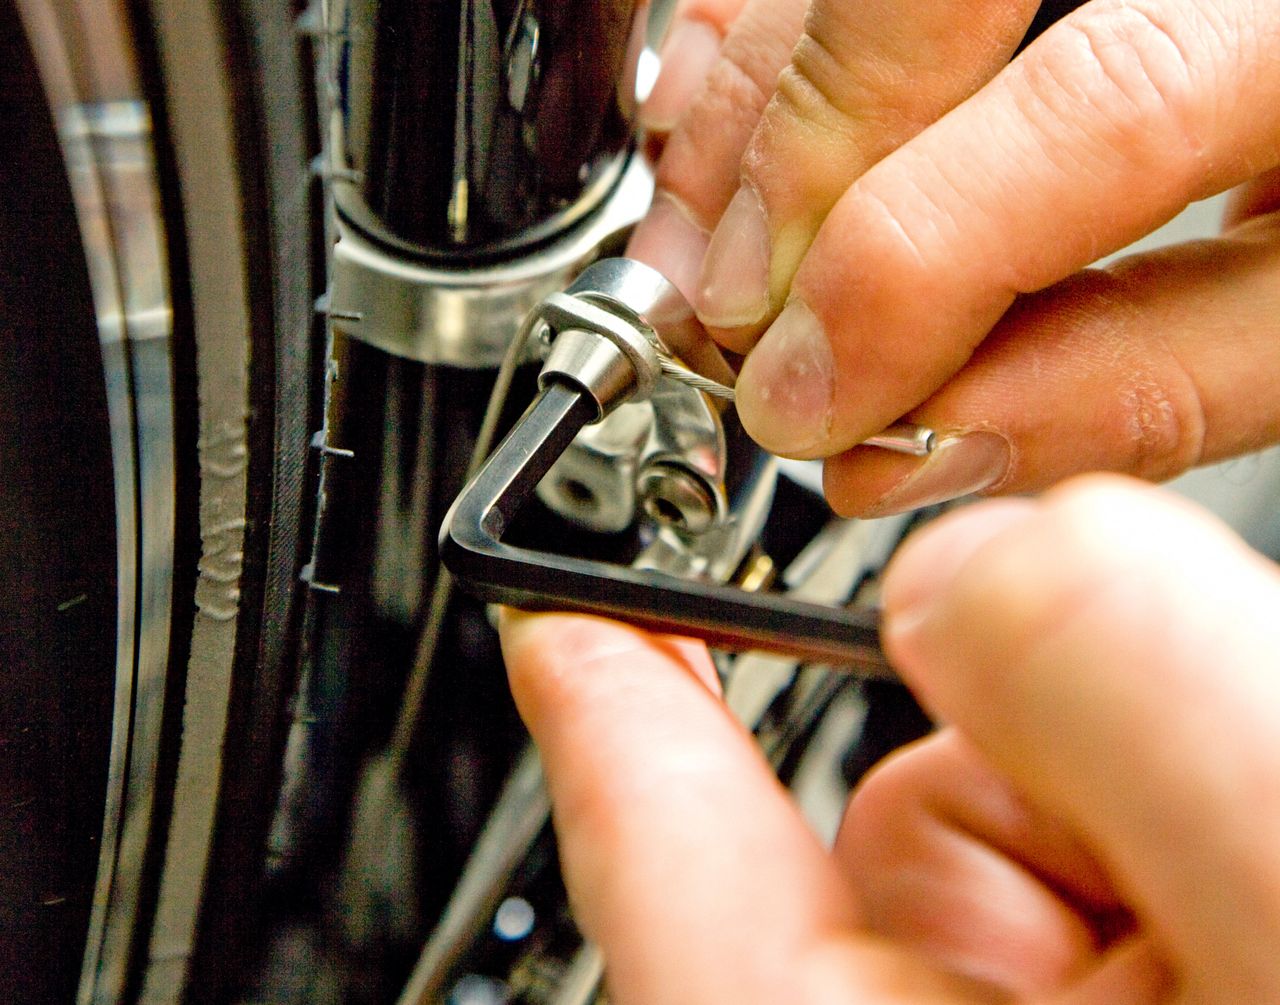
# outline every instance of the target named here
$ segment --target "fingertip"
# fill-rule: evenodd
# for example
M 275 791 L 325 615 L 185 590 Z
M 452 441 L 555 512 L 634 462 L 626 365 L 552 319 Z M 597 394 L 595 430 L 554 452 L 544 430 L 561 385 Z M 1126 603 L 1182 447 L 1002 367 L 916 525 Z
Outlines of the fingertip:
M 861 484 L 854 487 L 863 491 L 857 509 L 861 516 L 873 518 L 908 512 L 987 491 L 997 491 L 1008 475 L 1014 452 L 1007 438 L 992 430 L 975 430 L 966 433 L 935 435 L 935 445 L 924 458 L 900 458 L 908 463 L 894 465 L 901 474 L 896 480 L 886 485 Z M 833 482 L 840 467 L 833 465 Z M 867 495 L 867 490 L 875 488 L 875 493 Z
M 637 712 L 648 701 L 663 706 L 676 693 L 694 695 L 700 691 L 719 700 L 720 682 L 704 644 L 696 640 L 650 634 L 635 627 L 597 617 L 559 613 L 529 613 L 503 608 L 498 626 L 511 689 L 519 710 L 536 738 L 558 729 L 557 725 L 589 711 L 630 705 L 622 712 Z
M 761 445 L 775 453 L 802 458 L 823 456 L 829 449 L 835 407 L 834 394 L 836 364 L 830 341 L 816 313 L 797 297 L 792 299 L 747 358 L 736 387 L 738 410 L 745 429 Z
M 1154 632 L 1165 612 L 1189 603 L 1201 618 L 1224 603 L 1219 595 L 1197 607 L 1195 586 L 1184 573 L 1194 567 L 1208 577 L 1228 569 L 1239 583 L 1265 564 L 1215 517 L 1183 500 L 1130 477 L 1099 473 L 1073 478 L 1034 499 L 995 499 L 959 509 L 925 526 L 899 549 L 886 571 L 883 589 L 884 619 L 882 630 L 887 653 L 912 684 L 930 690 L 929 676 L 946 672 L 952 700 L 972 686 L 963 680 L 965 674 L 998 675 L 1001 667 L 1024 666 L 1037 659 L 1053 670 L 1069 637 L 1081 662 L 1109 663 L 1144 631 Z M 1274 589 L 1275 573 L 1267 566 L 1267 589 Z M 965 705 L 947 701 L 953 717 Z M 1110 599 L 1100 606 L 1087 599 L 1105 596 Z
M 929 661 L 920 660 L 917 648 L 924 628 L 938 605 L 966 565 L 990 542 L 1032 518 L 1036 510 L 1036 503 L 1023 499 L 1001 499 L 963 507 L 934 520 L 908 538 L 889 564 L 884 577 L 882 636 L 891 660 L 908 675 Z
M 661 69 L 652 91 L 640 110 L 640 123 L 649 132 L 664 133 L 672 131 L 699 94 L 719 56 L 723 38 L 721 31 L 705 20 L 685 17 L 673 25 L 661 50 Z
M 846 518 L 868 518 L 868 511 L 897 486 L 903 483 L 920 464 L 920 459 L 906 454 L 860 445 L 827 458 L 823 462 L 823 491 L 834 512 Z
M 512 695 L 526 724 L 536 733 L 547 709 L 553 709 L 559 703 L 548 695 L 556 688 L 556 679 L 561 676 L 561 625 L 564 615 L 526 612 L 504 606 L 500 609 L 498 627 L 502 653 Z M 568 626 L 571 630 L 575 627 L 571 621 Z

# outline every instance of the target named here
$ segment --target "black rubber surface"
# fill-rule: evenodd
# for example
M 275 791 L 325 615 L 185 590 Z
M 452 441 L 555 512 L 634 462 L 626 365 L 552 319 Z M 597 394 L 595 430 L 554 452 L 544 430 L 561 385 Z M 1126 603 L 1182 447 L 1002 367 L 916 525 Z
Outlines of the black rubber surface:
M 306 591 L 299 574 L 309 554 L 311 519 L 316 483 L 309 447 L 312 431 L 319 428 L 320 351 L 324 337 L 314 309 L 318 236 L 315 230 L 318 186 L 308 166 L 315 149 L 306 38 L 296 31 L 294 7 L 269 0 L 227 0 L 221 5 L 228 76 L 235 104 L 237 169 L 250 265 L 248 274 L 252 328 L 250 352 L 249 496 L 236 651 L 214 839 L 186 995 L 189 1003 L 233 1001 L 236 986 L 253 967 L 262 944 L 261 919 L 267 840 L 277 800 L 297 673 L 298 647 Z

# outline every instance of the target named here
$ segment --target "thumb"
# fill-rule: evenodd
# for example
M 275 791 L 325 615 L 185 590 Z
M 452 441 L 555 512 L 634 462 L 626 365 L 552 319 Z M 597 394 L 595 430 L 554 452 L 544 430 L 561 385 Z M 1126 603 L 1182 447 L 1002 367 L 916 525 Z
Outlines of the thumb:
M 893 660 L 935 713 L 963 731 L 1031 801 L 1066 821 L 1098 855 L 1146 930 L 1184 977 L 1189 1000 L 1280 1001 L 1280 852 L 1280 618 L 1280 574 L 1209 516 L 1155 490 L 1113 477 L 1094 477 L 1070 483 L 1036 502 L 1010 501 L 973 507 L 939 521 L 906 546 L 887 574 L 885 643 Z

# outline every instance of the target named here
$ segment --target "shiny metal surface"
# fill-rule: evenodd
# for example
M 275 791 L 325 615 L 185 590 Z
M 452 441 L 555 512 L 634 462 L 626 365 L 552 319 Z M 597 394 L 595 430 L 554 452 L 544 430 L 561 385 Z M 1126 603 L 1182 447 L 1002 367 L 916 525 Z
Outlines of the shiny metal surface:
M 636 68 L 646 40 L 648 5 L 640 0 L 513 0 L 333 0 L 326 11 L 326 36 L 331 47 L 329 90 L 330 176 L 339 210 L 349 223 L 392 251 L 440 259 L 512 256 L 570 229 L 598 206 L 617 183 L 631 141 L 636 99 Z
M 123 668 L 118 668 L 116 730 L 128 729 L 127 762 L 114 866 L 105 912 L 97 985 L 112 1000 L 126 979 L 132 934 L 137 925 L 154 810 L 168 670 L 175 520 L 174 420 L 170 346 L 172 327 L 163 226 L 150 148 L 150 122 L 146 110 L 138 103 L 112 103 L 79 110 L 68 118 L 67 131 L 85 139 L 111 194 L 110 218 L 121 282 L 123 328 L 117 336 L 127 348 L 133 408 L 140 552 L 135 664 L 131 684 L 125 684 Z M 126 691 L 132 708 L 124 711 Z
M 614 340 L 603 336 L 600 332 L 570 328 L 559 332 L 539 376 L 540 387 L 553 380 L 571 380 L 585 391 L 595 403 L 599 417 L 602 417 L 637 390 L 637 370 L 627 352 Z
M 552 293 L 538 306 L 536 314 L 539 320 L 545 323 L 552 338 L 562 332 L 573 331 L 592 333 L 611 343 L 621 352 L 632 372 L 625 388 L 625 398 L 647 399 L 656 388 L 661 374 L 657 347 L 651 334 L 643 329 L 624 313 L 608 306 L 596 306 L 583 297 L 568 294 Z M 603 415 L 622 403 L 624 396 L 603 397 L 607 389 L 602 386 L 589 390 Z M 544 365 L 543 376 L 551 375 Z M 566 373 L 572 379 L 580 379 Z
M 62 139 L 82 234 L 98 320 L 111 429 L 116 506 L 118 596 L 116 674 L 112 740 L 99 867 L 79 995 L 81 1003 L 92 1000 L 104 951 L 108 911 L 126 876 L 128 863 L 117 864 L 124 813 L 130 742 L 129 720 L 134 702 L 134 676 L 138 653 L 139 589 L 142 571 L 139 567 L 138 544 L 141 533 L 135 484 L 138 465 L 127 353 L 125 311 L 119 283 L 119 268 L 111 241 L 106 188 L 75 91 L 53 11 L 27 3 L 22 11 L 51 99 L 63 113 Z
M 935 431 L 929 428 L 906 423 L 900 423 L 889 427 L 880 433 L 863 442 L 862 446 L 870 446 L 918 457 L 925 457 L 934 450 L 937 438 Z
M 716 492 L 703 477 L 685 465 L 666 459 L 646 466 L 638 480 L 637 489 L 642 510 L 658 524 L 691 536 L 701 535 L 711 529 L 717 521 L 718 511 Z
M 636 569 L 649 569 L 680 578 L 706 582 L 726 582 L 738 569 L 752 547 L 758 543 L 771 510 L 777 483 L 777 467 L 775 459 L 758 451 L 753 458 L 735 457 L 738 463 L 754 462 L 752 470 L 739 480 L 724 515 L 701 533 L 689 533 L 673 526 L 662 526 L 633 564 Z
M 606 259 L 589 266 L 563 294 L 552 294 L 537 309 L 556 337 L 539 383 L 559 377 L 584 385 L 606 417 L 596 425 L 585 429 L 557 461 L 537 491 L 544 503 L 562 516 L 595 530 L 623 531 L 643 512 L 660 524 L 690 536 L 702 535 L 725 520 L 729 510 L 725 487 L 727 452 L 720 405 L 713 405 L 702 392 L 663 371 L 663 357 L 697 365 L 700 372 L 722 378 L 733 374 L 681 293 L 661 274 L 641 263 L 626 259 Z M 587 378 L 583 354 L 561 351 L 568 338 L 586 338 L 575 327 L 596 333 L 623 350 L 634 372 L 634 387 L 595 387 L 600 381 Z
M 716 381 L 704 377 L 667 356 L 662 355 L 659 360 L 661 369 L 664 374 L 699 391 L 730 402 L 734 400 L 734 388 Z
M 575 524 L 595 533 L 620 533 L 630 527 L 636 519 L 638 503 L 637 489 L 640 461 L 653 428 L 652 406 L 646 402 L 623 404 L 603 421 L 584 429 L 556 463 L 537 488 L 538 498 L 554 512 Z
M 123 992 L 142 888 L 152 821 L 168 667 L 175 507 L 174 445 L 169 341 L 172 329 L 165 234 L 154 163 L 149 112 L 141 98 L 127 18 L 122 5 L 61 0 L 20 0 L 19 7 L 57 121 L 81 230 L 97 315 L 111 423 L 118 543 L 118 641 L 112 745 L 98 877 L 79 990 L 80 1002 L 116 1001 Z
M 548 295 L 563 289 L 598 252 L 599 248 L 636 224 L 646 210 L 653 192 L 652 170 L 641 156 L 629 157 L 618 184 L 586 219 L 548 243 L 519 258 L 490 264 L 472 263 L 450 267 L 421 264 L 382 248 L 346 221 L 338 221 L 339 239 L 334 249 L 332 287 L 329 314 L 335 330 L 397 355 L 423 362 L 474 368 L 496 367 L 522 319 Z
M 609 258 L 593 263 L 568 287 L 567 294 L 604 308 L 631 322 L 653 337 L 665 355 L 679 361 L 703 377 L 731 386 L 736 377 L 719 348 L 698 320 L 692 307 L 676 287 L 658 271 L 640 262 L 625 258 Z
M 645 469 L 666 463 L 686 469 L 704 481 L 712 489 L 713 519 L 723 518 L 727 510 L 726 484 L 728 456 L 722 415 L 704 394 L 669 378 L 663 378 L 649 400 L 654 418 L 653 430 L 641 461 L 641 479 L 645 477 Z
M 878 642 L 878 612 L 868 609 L 834 609 L 798 602 L 784 596 L 757 594 L 711 584 L 688 582 L 665 574 L 540 552 L 505 542 L 503 536 L 554 461 L 595 414 L 595 405 L 578 387 L 554 383 L 545 388 L 446 515 L 440 541 L 440 558 L 461 586 L 484 601 L 507 604 L 531 610 L 563 610 L 617 618 L 648 630 L 700 637 L 712 646 L 737 652 L 756 649 L 793 654 L 805 660 L 843 666 L 866 676 L 893 676 Z

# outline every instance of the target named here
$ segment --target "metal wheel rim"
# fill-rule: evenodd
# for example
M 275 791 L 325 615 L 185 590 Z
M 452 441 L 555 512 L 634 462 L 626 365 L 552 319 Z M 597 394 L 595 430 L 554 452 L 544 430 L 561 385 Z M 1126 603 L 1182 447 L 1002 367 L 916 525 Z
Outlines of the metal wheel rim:
M 139 71 L 139 44 L 125 4 L 116 0 L 19 0 L 18 7 L 58 129 L 90 276 L 110 415 L 118 542 L 117 649 L 112 737 L 98 873 L 77 999 L 80 1003 L 121 1001 L 137 987 L 143 1001 L 172 1001 L 181 995 L 194 942 L 219 786 L 219 753 L 225 727 L 236 639 L 243 540 L 246 525 L 249 309 L 233 135 L 232 102 L 222 63 L 218 13 L 200 0 L 158 3 L 153 11 L 156 47 L 166 81 L 165 108 L 156 108 Z M 154 132 L 152 114 L 167 116 L 187 218 L 196 207 L 201 213 L 184 249 L 192 270 L 191 309 L 198 350 L 201 550 L 185 694 L 171 694 L 176 492 L 173 295 Z M 167 700 L 177 700 L 188 710 L 172 795 L 172 817 L 162 822 L 157 813 Z M 159 851 L 172 866 L 155 879 Z M 154 915 L 145 890 L 154 887 Z

